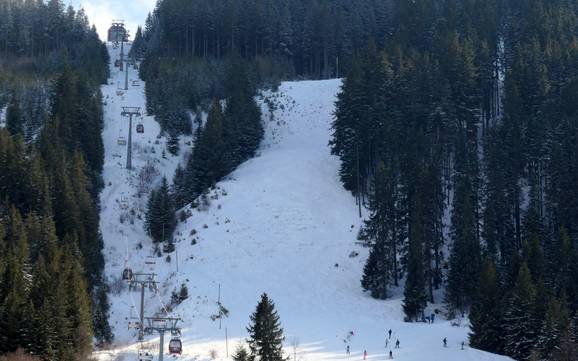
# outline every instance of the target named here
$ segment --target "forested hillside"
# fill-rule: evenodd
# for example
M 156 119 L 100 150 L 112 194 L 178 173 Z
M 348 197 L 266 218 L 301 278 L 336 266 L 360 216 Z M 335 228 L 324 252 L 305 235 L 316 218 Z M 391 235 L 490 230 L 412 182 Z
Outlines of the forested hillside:
M 108 305 L 105 282 L 102 277 L 104 267 L 97 198 L 100 188 L 103 159 L 101 98 L 98 85 L 106 79 L 108 71 L 108 55 L 94 28 L 90 28 L 84 12 L 64 7 L 62 1 L 9 1 L 0 2 L 0 109 L 6 104 L 6 128 L 0 130 L 0 354 L 11 352 L 19 348 L 48 360 L 84 360 L 91 351 L 95 340 L 100 344 L 111 340 L 112 336 L 108 322 Z
M 353 54 L 367 44 L 368 39 L 373 38 L 382 46 L 390 30 L 389 18 L 392 0 L 356 0 L 322 1 L 300 0 L 263 1 L 247 0 L 240 1 L 172 0 L 159 1 L 155 9 L 146 20 L 145 28 L 137 30 L 133 50 L 134 57 L 145 57 L 140 74 L 147 83 L 147 111 L 160 117 L 165 131 L 186 132 L 181 126 L 184 111 L 196 109 L 201 104 L 207 109 L 213 97 L 226 98 L 226 81 L 229 70 L 239 61 L 246 63 L 251 81 L 256 85 L 275 85 L 281 80 L 303 77 L 313 79 L 325 79 L 343 74 L 349 69 Z
M 423 320 L 426 303 L 442 301 L 434 298 L 435 290 L 443 288 L 450 317 L 469 314 L 472 325 L 471 346 L 517 359 L 568 360 L 567 355 L 576 354 L 578 298 L 578 151 L 576 139 L 578 132 L 578 82 L 577 1 L 499 1 L 395 1 L 392 36 L 384 47 L 371 42 L 363 54 L 355 57 L 338 100 L 333 128 L 332 151 L 342 159 L 341 180 L 372 213 L 358 237 L 372 248 L 361 283 L 374 298 L 385 299 L 404 278 L 404 310 L 408 321 Z

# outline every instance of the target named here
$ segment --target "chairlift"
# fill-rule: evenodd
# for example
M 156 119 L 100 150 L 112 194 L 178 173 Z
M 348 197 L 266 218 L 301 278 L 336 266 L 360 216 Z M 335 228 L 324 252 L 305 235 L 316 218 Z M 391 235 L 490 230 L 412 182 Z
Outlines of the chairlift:
M 122 275 L 123 280 L 129 281 L 132 280 L 133 277 L 133 273 L 131 268 L 125 268 Z
M 127 141 L 126 141 L 125 137 L 121 136 L 119 136 L 117 140 L 117 144 L 123 146 L 127 145 Z
M 152 361 L 153 359 L 153 355 L 151 351 L 146 349 L 141 349 L 139 350 L 138 359 L 140 361 Z
M 137 124 L 136 129 L 137 133 L 142 133 L 140 134 L 144 133 L 144 125 L 142 123 L 138 123 L 140 124 Z
M 119 90 L 116 91 L 117 96 L 122 96 L 124 95 L 124 91 L 119 89 Z
M 170 340 L 169 345 L 169 353 L 172 355 L 176 355 L 176 354 L 180 355 L 182 352 L 182 343 L 179 337 L 174 337 Z
M 133 80 L 132 82 L 132 86 L 138 87 L 139 85 L 140 87 L 140 82 L 139 84 L 138 80 Z
M 120 67 L 121 62 L 120 61 L 118 58 L 117 60 L 115 60 L 114 66 L 116 67 Z
M 125 197 L 123 197 L 120 202 L 120 208 L 123 210 L 125 210 L 129 208 L 129 202 L 127 198 Z
M 154 265 L 156 264 L 156 260 L 154 256 L 147 256 L 145 260 L 145 264 L 150 265 Z

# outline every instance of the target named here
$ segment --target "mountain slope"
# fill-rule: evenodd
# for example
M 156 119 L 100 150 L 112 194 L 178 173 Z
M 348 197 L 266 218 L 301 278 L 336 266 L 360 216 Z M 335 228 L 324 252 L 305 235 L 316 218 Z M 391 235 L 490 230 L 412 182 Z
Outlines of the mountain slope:
M 183 360 L 208 360 L 213 349 L 219 359 L 225 359 L 227 346 L 230 355 L 238 342 L 247 336 L 245 328 L 262 292 L 267 292 L 275 302 L 285 331 L 287 354 L 294 355 L 292 345 L 298 343 L 295 353 L 298 360 L 345 360 L 346 336 L 352 330 L 350 358 L 361 359 L 365 349 L 371 359 L 386 359 L 391 348 L 397 360 L 501 360 L 505 358 L 470 349 L 460 350 L 460 343 L 467 340 L 468 327 L 452 327 L 449 322 L 441 320 L 432 325 L 404 323 L 401 305 L 401 289 L 395 290 L 393 300 L 377 301 L 362 292 L 359 281 L 367 251 L 354 242 L 361 222 L 354 199 L 341 185 L 338 177 L 339 159 L 330 155 L 328 144 L 335 97 L 340 87 L 340 80 L 283 83 L 277 93 L 265 92 L 261 98 L 266 133 L 259 156 L 242 165 L 210 193 L 209 202 L 201 210 L 186 208 L 192 215 L 176 230 L 177 252 L 172 254 L 170 263 L 158 257 L 154 270 L 162 284 L 159 296 L 147 297 L 147 314 L 157 311 L 169 301 L 170 293 L 184 283 L 188 288 L 190 297 L 174 310 L 183 320 Z M 135 269 L 145 268 L 144 259 L 150 252 L 151 245 L 142 228 L 142 222 L 135 217 L 134 225 L 119 223 L 121 197 L 129 197 L 137 215 L 144 207 L 143 199 L 133 197 L 136 180 L 121 168 L 123 158 L 115 158 L 117 132 L 127 124 L 116 117 L 120 100 L 116 95 L 116 84 L 102 90 L 115 100 L 107 105 L 105 143 L 107 148 L 105 174 L 107 185 L 102 197 L 103 205 L 102 224 L 108 259 L 107 269 L 111 277 L 118 277 L 124 266 L 124 258 Z M 136 350 L 134 331 L 126 331 L 126 319 L 138 297 L 124 290 L 111 298 L 114 312 L 111 317 L 119 344 L 117 350 L 98 354 L 101 359 L 117 359 Z M 160 154 L 143 153 L 153 143 L 159 126 L 151 119 L 145 118 L 146 134 L 135 139 L 139 167 L 148 159 L 157 163 L 160 173 L 170 175 L 181 157 L 162 158 Z M 222 322 L 210 320 L 217 312 L 219 285 L 222 305 L 231 313 Z M 134 103 L 143 104 L 142 91 L 131 90 L 127 96 Z M 388 329 L 394 330 L 391 342 L 385 348 L 385 336 Z M 123 75 L 113 70 L 113 84 Z M 395 338 L 400 340 L 401 349 L 393 349 Z M 441 347 L 444 336 L 448 339 L 448 348 Z M 141 241 L 144 249 L 136 250 L 136 244 Z M 157 151 L 166 139 L 161 138 Z

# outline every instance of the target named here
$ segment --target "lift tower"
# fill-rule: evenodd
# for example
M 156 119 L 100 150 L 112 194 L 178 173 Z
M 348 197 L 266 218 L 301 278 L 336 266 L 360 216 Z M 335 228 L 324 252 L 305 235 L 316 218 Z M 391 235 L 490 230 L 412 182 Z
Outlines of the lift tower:
M 160 336 L 159 354 L 158 361 L 163 361 L 164 353 L 164 336 L 165 332 L 170 331 L 172 335 L 179 335 L 181 331 L 177 324 L 182 320 L 180 318 L 168 317 L 146 317 L 147 325 L 144 331 L 148 334 L 152 334 L 154 332 L 158 332 Z
M 129 117 L 129 130 L 127 150 L 127 158 L 126 169 L 131 170 L 132 168 L 132 122 L 133 116 L 141 117 L 140 107 L 124 107 L 123 105 L 121 115 Z
M 135 327 L 139 329 L 139 334 L 138 338 L 141 342 L 144 338 L 144 333 L 145 329 L 144 324 L 144 296 L 146 288 L 156 292 L 156 286 L 158 282 L 155 281 L 156 273 L 134 273 L 129 281 L 132 287 L 133 284 L 140 285 L 140 293 L 141 291 L 140 300 L 139 324 Z

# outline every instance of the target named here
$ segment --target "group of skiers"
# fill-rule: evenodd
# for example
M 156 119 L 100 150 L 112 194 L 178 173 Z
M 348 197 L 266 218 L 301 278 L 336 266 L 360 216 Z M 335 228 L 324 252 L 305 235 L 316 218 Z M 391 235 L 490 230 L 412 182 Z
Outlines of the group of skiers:
M 349 343 L 353 335 L 354 337 L 354 332 L 350 331 L 346 339 L 347 341 L 346 350 L 346 354 L 349 358 L 350 352 L 350 347 Z M 389 329 L 386 336 L 385 341 L 385 348 L 387 349 L 389 345 L 390 341 L 392 337 L 392 331 L 393 330 Z M 368 355 L 367 350 L 363 350 L 363 360 L 367 360 Z M 397 338 L 395 344 L 395 349 L 400 349 L 400 342 Z M 443 347 L 448 347 L 447 340 L 445 336 L 442 341 L 443 343 Z M 389 349 L 389 358 L 393 360 L 393 350 Z M 461 344 L 461 349 L 464 350 L 465 343 L 463 340 Z M 432 313 L 431 322 L 433 323 L 434 319 L 434 315 Z

